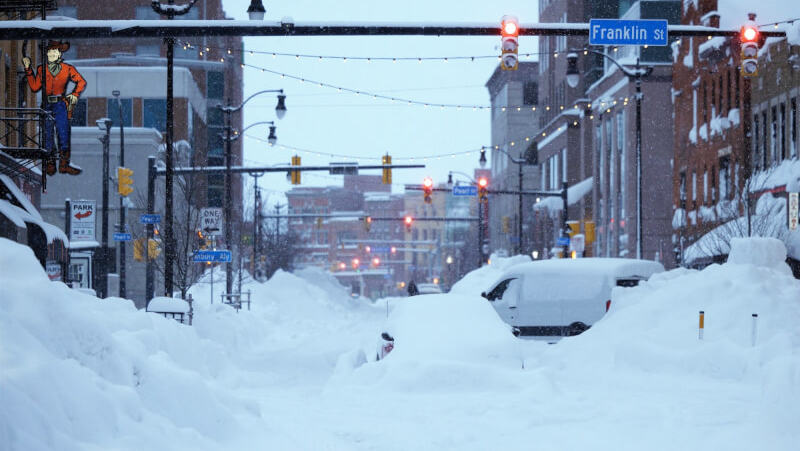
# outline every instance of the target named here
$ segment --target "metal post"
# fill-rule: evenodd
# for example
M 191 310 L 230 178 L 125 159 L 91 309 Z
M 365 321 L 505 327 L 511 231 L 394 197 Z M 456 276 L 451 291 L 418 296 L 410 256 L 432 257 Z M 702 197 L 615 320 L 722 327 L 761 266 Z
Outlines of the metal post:
M 101 256 L 101 278 L 99 282 L 100 294 L 100 298 L 104 298 L 108 297 L 108 219 L 109 197 L 108 183 L 109 177 L 109 158 L 110 136 L 110 121 L 106 121 L 106 134 L 103 140 L 103 162 L 102 185 L 102 219 Z
M 519 178 L 519 185 L 518 222 L 517 245 L 517 254 L 520 255 L 523 253 L 522 238 L 523 204 L 523 197 L 522 193 L 523 187 L 523 168 L 522 161 L 518 162 Z
M 232 177 L 231 170 L 232 164 L 231 159 L 231 137 L 232 131 L 231 118 L 232 112 L 229 104 L 229 108 L 223 110 L 225 113 L 225 173 L 225 187 L 224 208 L 225 230 L 225 245 L 227 249 L 232 251 L 232 247 L 231 243 L 232 239 L 231 224 L 232 202 Z M 226 264 L 226 293 L 230 294 L 232 291 L 232 262 Z
M 64 268 L 62 271 L 64 281 L 69 287 L 73 287 L 71 278 L 70 273 L 70 264 L 71 250 L 67 249 L 66 255 L 66 259 L 63 264 Z M 66 197 L 65 202 L 65 227 L 66 235 L 69 239 L 71 236 L 71 199 Z
M 154 225 L 149 223 L 146 226 L 146 231 L 147 241 L 144 246 L 144 253 L 146 264 L 146 302 L 149 303 L 154 296 L 155 285 L 154 281 L 155 271 L 154 263 L 149 257 L 149 242 L 154 236 Z M 147 205 L 147 213 L 150 215 L 154 214 L 155 190 L 156 166 L 154 155 L 148 158 L 148 182 Z
M 483 204 L 479 198 L 478 201 L 478 258 L 479 262 L 478 264 L 478 268 L 482 268 L 483 258 Z
M 119 297 L 126 298 L 126 241 L 120 241 L 119 244 Z M 122 105 L 119 96 L 119 91 L 115 91 L 119 110 L 120 130 L 120 166 L 125 167 L 124 139 L 124 125 Z M 119 220 L 120 224 L 119 231 L 123 233 L 127 231 L 126 216 L 125 197 L 120 195 L 120 215 Z
M 569 236 L 567 233 L 568 226 L 567 225 L 569 219 L 568 208 L 568 182 L 563 180 L 562 185 L 562 191 L 561 195 L 563 204 L 563 217 L 561 235 L 562 237 Z M 562 254 L 562 258 L 568 258 L 569 246 L 564 244 Z
M 174 80 L 173 74 L 174 58 L 174 38 L 167 38 L 167 109 L 165 147 L 166 172 L 165 177 L 165 207 L 164 230 L 164 241 L 165 257 L 164 280 L 165 295 L 171 297 L 173 289 L 172 279 L 173 275 L 173 258 L 175 253 L 172 221 L 173 223 L 173 148 L 174 126 L 174 92 L 173 88 Z M 169 4 L 173 4 L 173 0 L 169 0 Z M 169 19 L 173 19 L 170 14 Z
M 265 174 L 254 172 L 249 174 L 254 178 L 255 187 L 254 204 L 254 226 L 253 249 L 252 261 L 254 280 L 256 273 L 257 258 L 259 247 L 258 245 L 260 233 L 260 192 L 258 186 L 258 178 Z
M 642 74 L 640 67 L 639 59 L 637 57 L 635 82 L 636 90 L 636 166 L 637 184 L 636 188 L 637 208 L 637 220 L 636 259 L 642 259 L 642 240 L 643 236 L 642 211 L 642 155 L 641 118 L 641 108 L 642 94 L 641 90 Z

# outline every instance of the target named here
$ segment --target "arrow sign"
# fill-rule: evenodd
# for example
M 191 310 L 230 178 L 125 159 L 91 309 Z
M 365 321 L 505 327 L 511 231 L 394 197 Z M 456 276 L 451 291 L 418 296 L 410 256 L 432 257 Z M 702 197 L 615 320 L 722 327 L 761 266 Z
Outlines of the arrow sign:
M 79 220 L 86 218 L 88 218 L 92 213 L 92 211 L 84 211 L 86 212 L 77 213 L 75 214 L 75 218 Z
M 214 251 L 208 250 L 206 251 L 198 251 L 194 254 L 193 259 L 194 262 L 231 262 L 232 258 L 231 251 L 227 250 L 220 250 Z
M 200 216 L 200 222 L 201 230 L 208 236 L 220 236 L 223 232 L 223 217 L 224 219 L 222 208 L 202 208 Z
M 70 234 L 69 239 L 72 241 L 92 241 L 96 239 L 95 230 L 95 220 L 96 216 L 93 214 L 95 210 L 95 201 L 71 201 L 69 214 L 70 220 Z

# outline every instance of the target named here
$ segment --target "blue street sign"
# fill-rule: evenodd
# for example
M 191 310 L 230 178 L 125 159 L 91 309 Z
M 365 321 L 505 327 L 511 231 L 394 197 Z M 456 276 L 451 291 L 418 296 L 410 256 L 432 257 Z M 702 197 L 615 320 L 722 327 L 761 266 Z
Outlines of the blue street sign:
M 370 246 L 370 249 L 371 253 L 389 253 L 390 251 L 390 247 L 386 246 Z
M 161 215 L 157 214 L 141 214 L 140 217 L 140 223 L 145 224 L 157 224 L 161 222 Z
M 570 238 L 568 237 L 558 237 L 556 243 L 559 246 L 569 246 L 570 242 Z
M 509 241 L 511 244 L 515 244 L 519 242 L 519 238 L 515 236 L 511 236 L 509 237 Z
M 477 186 L 467 185 L 462 186 L 458 185 L 452 187 L 452 196 L 470 196 L 474 197 L 478 195 L 478 190 Z
M 114 233 L 113 237 L 113 241 L 121 242 L 122 241 L 131 241 L 132 237 L 131 233 Z
M 590 19 L 590 45 L 630 45 L 667 46 L 667 39 L 668 25 L 667 20 L 629 20 L 607 19 Z
M 194 262 L 232 262 L 232 256 L 231 251 L 227 250 L 200 250 L 195 253 L 193 259 Z

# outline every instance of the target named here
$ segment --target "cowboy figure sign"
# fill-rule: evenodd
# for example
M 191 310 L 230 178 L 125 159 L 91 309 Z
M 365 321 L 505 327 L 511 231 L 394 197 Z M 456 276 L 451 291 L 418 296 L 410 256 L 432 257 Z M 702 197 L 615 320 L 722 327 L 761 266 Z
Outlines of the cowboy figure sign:
M 64 63 L 61 55 L 68 50 L 71 45 L 67 42 L 49 40 L 47 47 L 47 71 L 45 91 L 46 99 L 43 109 L 51 113 L 53 117 L 54 124 L 48 123 L 44 128 L 44 146 L 48 151 L 53 152 L 57 143 L 60 156 L 59 172 L 74 175 L 80 174 L 83 170 L 70 162 L 70 121 L 73 109 L 80 95 L 86 87 L 86 82 L 74 66 Z M 43 66 L 39 66 L 34 74 L 30 66 L 32 61 L 25 56 L 22 60 L 30 90 L 37 93 L 42 87 Z M 55 158 L 47 160 L 46 173 L 51 176 L 56 173 Z M 67 95 L 68 82 L 74 83 L 74 89 Z

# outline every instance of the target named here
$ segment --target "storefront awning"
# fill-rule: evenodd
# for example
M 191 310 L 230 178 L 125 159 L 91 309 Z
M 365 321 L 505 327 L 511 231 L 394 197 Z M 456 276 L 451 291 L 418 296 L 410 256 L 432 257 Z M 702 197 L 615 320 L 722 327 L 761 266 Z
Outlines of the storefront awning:
M 45 235 L 48 243 L 52 243 L 55 240 L 61 240 L 65 246 L 69 247 L 69 241 L 65 233 L 58 227 L 43 220 L 41 215 L 11 179 L 4 174 L 0 174 L 0 183 L 4 186 L 0 187 L 0 192 L 5 192 L 4 198 L 0 198 L 0 214 L 2 214 L 18 227 L 23 228 L 27 228 L 27 224 L 33 224 L 41 228 Z

